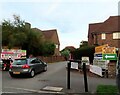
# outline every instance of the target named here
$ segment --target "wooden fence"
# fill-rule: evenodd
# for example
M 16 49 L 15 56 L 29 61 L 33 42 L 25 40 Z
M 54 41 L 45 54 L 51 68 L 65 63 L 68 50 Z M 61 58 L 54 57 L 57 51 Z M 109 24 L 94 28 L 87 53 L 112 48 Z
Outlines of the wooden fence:
M 39 58 L 43 61 L 47 63 L 51 63 L 56 62 L 65 61 L 65 58 L 62 56 L 54 56 L 48 57 L 38 56 L 38 58 Z

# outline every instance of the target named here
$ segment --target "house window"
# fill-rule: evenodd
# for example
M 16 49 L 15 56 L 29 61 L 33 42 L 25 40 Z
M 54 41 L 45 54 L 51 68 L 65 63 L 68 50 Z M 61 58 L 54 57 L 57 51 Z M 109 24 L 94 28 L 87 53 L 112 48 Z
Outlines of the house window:
M 58 45 L 56 43 L 56 48 L 58 48 Z
M 120 32 L 115 32 L 117 33 L 113 33 L 113 39 L 120 39 Z
M 102 33 L 101 35 L 101 39 L 106 39 L 106 37 L 105 33 Z

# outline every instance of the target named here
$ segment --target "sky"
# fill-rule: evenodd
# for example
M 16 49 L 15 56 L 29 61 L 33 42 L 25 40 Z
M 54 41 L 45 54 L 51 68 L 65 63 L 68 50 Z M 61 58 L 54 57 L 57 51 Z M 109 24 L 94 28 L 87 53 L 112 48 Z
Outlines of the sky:
M 32 28 L 39 28 L 40 30 L 44 30 L 57 29 L 58 37 L 59 35 L 60 46 L 60 50 L 61 50 L 67 46 L 73 46 L 76 48 L 78 48 L 80 44 L 81 41 L 88 41 L 88 34 L 89 24 L 92 23 L 96 23 L 103 22 L 109 18 L 110 16 L 114 16 L 118 15 L 118 4 L 119 0 L 22 0 L 18 1 L 14 0 L 0 0 L 0 9 L 1 13 L 0 17 L 0 21 L 3 21 L 3 19 L 12 19 L 14 14 L 20 16 L 21 19 L 29 23 L 30 23 Z

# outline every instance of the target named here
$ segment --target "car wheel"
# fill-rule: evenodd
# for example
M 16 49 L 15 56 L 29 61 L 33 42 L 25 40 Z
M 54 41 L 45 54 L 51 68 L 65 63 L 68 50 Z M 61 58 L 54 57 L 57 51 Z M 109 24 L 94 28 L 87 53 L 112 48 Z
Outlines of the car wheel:
M 44 69 L 44 71 L 47 71 L 47 66 L 45 66 Z
M 14 75 L 10 73 L 11 78 L 12 77 L 16 77 Z
M 33 70 L 31 70 L 30 75 L 30 77 L 34 77 L 35 75 L 35 71 Z

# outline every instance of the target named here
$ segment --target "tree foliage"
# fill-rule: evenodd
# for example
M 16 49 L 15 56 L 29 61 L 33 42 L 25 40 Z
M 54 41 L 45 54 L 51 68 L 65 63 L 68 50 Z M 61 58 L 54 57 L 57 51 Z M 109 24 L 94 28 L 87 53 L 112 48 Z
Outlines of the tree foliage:
M 81 60 L 82 57 L 85 56 L 89 57 L 90 63 L 92 63 L 94 58 L 95 48 L 95 46 L 89 46 L 87 41 L 82 41 L 79 48 L 74 51 L 73 54 L 74 59 Z
M 79 48 L 75 50 L 73 54 L 74 58 L 74 59 L 78 59 L 81 60 L 82 56 L 86 56 L 89 57 L 90 62 L 92 63 L 94 57 L 95 47 L 96 46 L 86 46 Z
M 55 44 L 51 42 L 47 42 L 49 41 L 45 42 L 43 48 L 43 52 L 44 56 L 49 56 L 54 54 L 55 50 Z
M 80 47 L 88 46 L 88 41 L 81 41 L 80 43 Z
M 47 43 L 43 41 L 42 33 L 34 31 L 30 28 L 27 28 L 25 24 L 25 21 L 21 20 L 20 17 L 20 16 L 13 15 L 13 21 L 9 20 L 3 20 L 2 25 L 2 44 L 3 46 L 7 46 L 10 50 L 10 48 L 18 47 L 22 49 L 27 50 L 27 55 L 30 55 L 31 54 L 35 56 L 40 56 L 53 55 L 54 53 L 55 47 L 53 43 L 47 42 Z
M 63 49 L 61 52 L 61 55 L 64 56 L 65 59 L 68 60 L 70 53 L 71 52 L 67 49 Z

